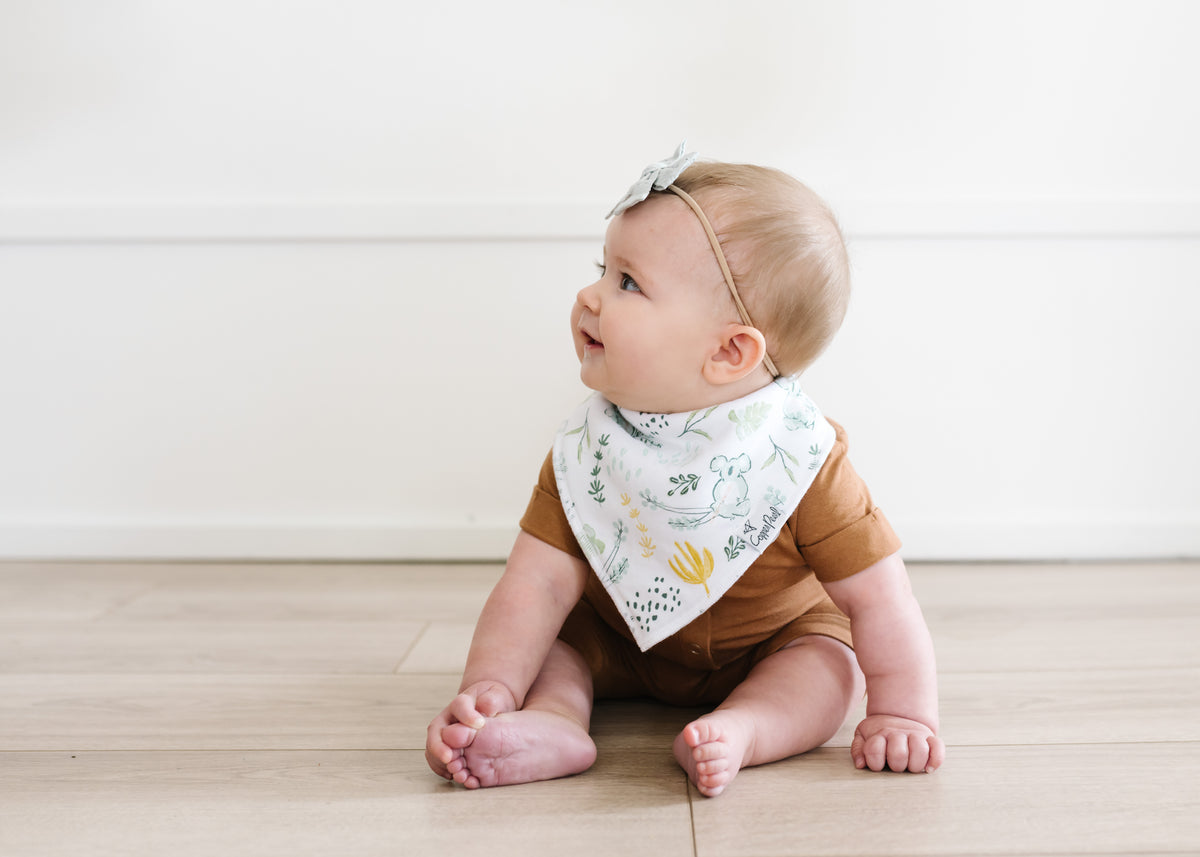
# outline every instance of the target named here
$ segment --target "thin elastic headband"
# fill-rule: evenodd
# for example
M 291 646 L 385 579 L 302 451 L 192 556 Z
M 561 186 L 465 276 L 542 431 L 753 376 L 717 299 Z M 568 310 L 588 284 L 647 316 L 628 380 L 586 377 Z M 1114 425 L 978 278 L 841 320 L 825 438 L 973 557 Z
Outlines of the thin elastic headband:
M 685 202 L 693 211 L 701 222 L 721 269 L 730 294 L 743 324 L 747 326 L 756 328 L 737 290 L 732 273 L 712 225 L 697 202 L 687 193 L 673 183 L 666 188 Z M 781 375 L 769 355 L 764 349 L 763 363 L 774 379 Z

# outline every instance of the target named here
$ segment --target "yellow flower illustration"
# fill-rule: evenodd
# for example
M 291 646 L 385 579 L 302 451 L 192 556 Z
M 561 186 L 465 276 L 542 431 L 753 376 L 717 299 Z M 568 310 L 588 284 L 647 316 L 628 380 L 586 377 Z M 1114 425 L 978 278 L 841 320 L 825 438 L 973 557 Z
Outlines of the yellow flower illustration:
M 685 542 L 685 547 L 681 547 L 676 540 L 675 545 L 679 552 L 676 556 L 669 560 L 670 568 L 682 579 L 689 583 L 703 585 L 707 596 L 711 594 L 706 582 L 713 572 L 714 566 L 714 559 L 712 554 L 707 548 L 703 548 L 703 557 L 690 542 Z
M 640 520 L 640 508 L 634 507 L 629 510 L 629 517 L 634 520 L 637 528 L 642 535 L 639 540 L 639 544 L 642 549 L 642 556 L 646 558 L 652 557 L 657 548 L 648 532 L 648 528 L 645 523 Z M 627 505 L 627 495 L 622 495 L 622 504 Z

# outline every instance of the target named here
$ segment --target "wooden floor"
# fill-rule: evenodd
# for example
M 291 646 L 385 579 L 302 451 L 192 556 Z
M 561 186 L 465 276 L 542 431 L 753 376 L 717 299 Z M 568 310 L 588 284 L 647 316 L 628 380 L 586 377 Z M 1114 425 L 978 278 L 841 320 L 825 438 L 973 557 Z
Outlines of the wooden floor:
M 915 566 L 910 569 L 938 647 L 948 762 L 935 776 L 859 773 L 849 764 L 846 729 L 826 747 L 786 762 L 744 771 L 723 797 L 701 798 L 670 758 L 670 740 L 693 712 L 644 703 L 601 704 L 594 719 L 600 762 L 587 774 L 559 781 L 467 793 L 428 772 L 422 753 L 425 726 L 456 689 L 473 622 L 500 568 L 491 566 L 36 564 L 0 564 L 0 855 L 538 855 L 937 855 L 1200 854 L 1200 564 Z

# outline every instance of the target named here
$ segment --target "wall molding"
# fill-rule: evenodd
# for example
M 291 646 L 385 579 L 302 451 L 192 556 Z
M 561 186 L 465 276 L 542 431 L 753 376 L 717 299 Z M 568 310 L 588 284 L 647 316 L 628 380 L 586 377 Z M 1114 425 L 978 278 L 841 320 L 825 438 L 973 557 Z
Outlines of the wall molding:
M 0 523 L 0 561 L 28 560 L 327 561 L 501 561 L 507 556 L 517 532 L 515 526 L 384 526 L 307 523 L 262 525 L 222 524 L 163 524 L 139 522 L 116 524 Z M 903 555 L 911 561 L 1044 561 L 1164 560 L 1200 557 L 1200 513 L 1161 521 L 1059 519 L 935 521 L 894 517 L 893 521 L 904 542 Z
M 218 204 L 0 204 L 0 244 L 83 243 L 262 243 L 316 241 L 524 241 L 595 240 L 602 236 L 607 205 L 600 201 L 571 203 L 271 203 L 233 202 Z M 852 239 L 1200 238 L 1200 198 L 1055 198 L 860 199 L 841 200 L 836 209 Z

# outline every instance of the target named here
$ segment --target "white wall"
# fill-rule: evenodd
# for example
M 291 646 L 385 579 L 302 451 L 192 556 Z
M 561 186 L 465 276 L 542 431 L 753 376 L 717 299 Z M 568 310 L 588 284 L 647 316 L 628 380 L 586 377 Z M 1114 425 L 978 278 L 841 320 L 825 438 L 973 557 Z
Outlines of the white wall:
M 1200 346 L 1194 333 L 1200 312 L 1200 61 L 1194 49 L 1200 6 L 1189 2 L 682 2 L 610 0 L 602 4 L 354 2 L 5 0 L 0 14 L 0 557 L 490 557 L 505 552 L 555 426 L 581 395 L 565 318 L 599 251 L 604 213 L 644 166 L 685 138 L 706 156 L 775 164 L 807 180 L 835 205 L 850 235 L 858 288 L 842 338 L 808 375 L 810 393 L 851 431 L 853 458 L 916 558 L 1200 556 Z

